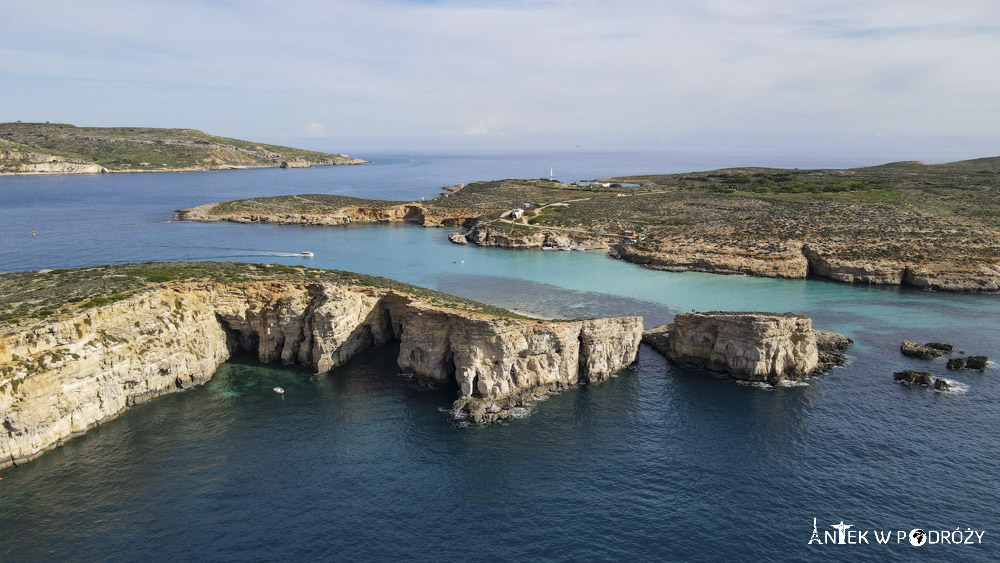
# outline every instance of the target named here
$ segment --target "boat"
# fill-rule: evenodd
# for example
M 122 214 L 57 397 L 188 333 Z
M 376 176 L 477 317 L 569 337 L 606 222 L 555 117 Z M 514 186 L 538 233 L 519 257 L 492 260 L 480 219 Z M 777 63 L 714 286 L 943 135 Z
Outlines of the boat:
M 313 257 L 314 255 L 314 253 L 309 251 L 302 251 L 304 252 L 300 252 L 299 255 L 305 257 Z
M 283 395 L 285 392 L 283 388 L 281 387 L 274 387 L 273 390 L 276 393 L 280 395 Z

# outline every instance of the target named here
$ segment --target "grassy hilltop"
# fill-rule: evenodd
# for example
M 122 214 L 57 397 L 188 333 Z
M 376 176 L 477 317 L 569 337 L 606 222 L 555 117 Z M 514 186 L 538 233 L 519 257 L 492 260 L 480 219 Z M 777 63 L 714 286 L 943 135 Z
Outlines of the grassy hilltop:
M 193 129 L 170 129 L 127 127 L 78 127 L 66 124 L 12 122 L 0 124 L 0 172 L 22 173 L 47 172 L 55 173 L 81 171 L 65 165 L 94 164 L 111 172 L 167 171 L 283 166 L 298 167 L 321 165 L 356 164 L 365 162 L 340 154 L 331 154 L 215 136 Z
M 47 270 L 10 273 L 0 273 L 0 336 L 20 326 L 57 319 L 65 315 L 129 298 L 147 289 L 170 283 L 239 283 L 261 281 L 280 281 L 306 284 L 329 283 L 371 288 L 381 288 L 408 294 L 431 305 L 500 318 L 528 318 L 500 308 L 390 279 L 351 272 L 284 265 L 220 262 L 150 262 L 71 269 Z

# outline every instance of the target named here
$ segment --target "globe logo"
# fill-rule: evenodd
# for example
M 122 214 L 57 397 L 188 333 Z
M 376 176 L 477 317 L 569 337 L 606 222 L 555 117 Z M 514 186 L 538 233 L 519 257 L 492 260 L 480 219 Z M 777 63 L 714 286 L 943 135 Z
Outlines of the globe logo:
M 914 546 L 921 546 L 925 544 L 927 540 L 926 533 L 923 529 L 912 529 L 909 534 L 909 539 L 910 543 Z

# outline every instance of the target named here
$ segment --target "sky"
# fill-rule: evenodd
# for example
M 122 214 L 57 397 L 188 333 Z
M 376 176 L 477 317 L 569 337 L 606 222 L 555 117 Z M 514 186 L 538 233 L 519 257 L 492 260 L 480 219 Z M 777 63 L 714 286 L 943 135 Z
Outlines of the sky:
M 972 156 L 1000 155 L 1000 1 L 855 0 L 469 1 L 193 1 L 0 1 L 0 121 L 50 121 L 92 126 L 190 127 L 221 135 L 349 151 L 363 148 L 617 150 L 732 149 L 842 151 L 950 152 Z

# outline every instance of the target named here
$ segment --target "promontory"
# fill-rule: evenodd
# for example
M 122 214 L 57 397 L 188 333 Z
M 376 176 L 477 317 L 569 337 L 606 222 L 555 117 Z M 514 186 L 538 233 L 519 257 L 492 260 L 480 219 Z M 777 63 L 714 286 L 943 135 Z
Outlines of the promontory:
M 617 258 L 656 269 L 791 278 L 819 277 L 846 283 L 909 286 L 924 289 L 965 292 L 1000 292 L 1000 161 L 1000 157 L 930 165 L 913 161 L 850 169 L 802 169 L 736 168 L 696 173 L 605 178 L 593 182 L 567 183 L 547 179 L 486 181 L 448 187 L 444 195 L 425 201 L 405 203 L 311 194 L 232 201 L 180 210 L 178 218 L 199 221 L 262 222 L 319 225 L 398 221 L 459 228 L 449 239 L 459 244 L 546 249 L 604 249 Z
M 77 174 L 82 173 L 191 171 L 269 167 L 294 168 L 327 165 L 362 164 L 366 161 L 341 154 L 331 154 L 211 135 L 195 129 L 171 129 L 132 127 L 77 127 L 69 124 L 10 122 L 0 124 L 0 174 Z
M 273 265 L 200 262 L 130 264 L 79 269 L 0 274 L 0 468 L 27 461 L 142 402 L 164 394 L 205 383 L 230 355 L 241 350 L 254 354 L 261 361 L 304 366 L 321 373 L 329 372 L 363 350 L 395 342 L 398 368 L 425 383 L 454 383 L 458 396 L 453 408 L 466 413 L 473 422 L 490 422 L 510 416 L 515 407 L 553 389 L 602 381 L 635 361 L 642 333 L 641 317 L 545 321 L 391 280 L 346 272 Z

